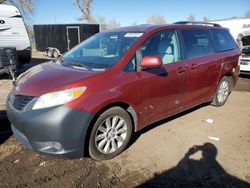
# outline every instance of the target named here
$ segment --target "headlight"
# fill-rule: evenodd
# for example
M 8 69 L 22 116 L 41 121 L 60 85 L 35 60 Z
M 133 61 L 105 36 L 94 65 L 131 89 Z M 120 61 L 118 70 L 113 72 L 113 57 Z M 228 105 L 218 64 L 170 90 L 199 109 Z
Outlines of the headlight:
M 78 98 L 79 97 L 85 92 L 86 88 L 87 87 L 77 87 L 79 88 L 75 88 L 61 91 L 49 93 L 43 95 L 39 97 L 32 108 L 33 109 L 38 109 L 50 107 L 59 105 L 64 104 Z

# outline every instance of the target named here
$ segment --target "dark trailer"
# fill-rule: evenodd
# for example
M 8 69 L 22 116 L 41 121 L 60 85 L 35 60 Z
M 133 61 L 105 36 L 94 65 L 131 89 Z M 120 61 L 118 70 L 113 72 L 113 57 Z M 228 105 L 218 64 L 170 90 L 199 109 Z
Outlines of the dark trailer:
M 72 48 L 78 44 L 82 41 L 99 32 L 101 27 L 97 24 L 50 24 L 48 25 L 35 25 L 33 26 L 35 39 L 36 49 L 39 51 L 45 51 L 48 56 L 51 57 L 58 57 L 59 54 L 62 54 Z

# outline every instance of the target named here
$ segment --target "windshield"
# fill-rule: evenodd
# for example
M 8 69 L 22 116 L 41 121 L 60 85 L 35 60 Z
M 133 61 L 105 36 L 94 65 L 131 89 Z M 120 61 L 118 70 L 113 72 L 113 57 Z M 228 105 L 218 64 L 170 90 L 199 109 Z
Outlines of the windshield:
M 62 64 L 68 66 L 81 67 L 93 69 L 93 68 L 98 69 L 106 69 L 111 67 L 119 61 L 120 59 L 129 49 L 144 33 L 118 32 L 103 32 L 105 33 L 100 33 L 93 36 L 80 44 L 65 54 L 62 58 Z

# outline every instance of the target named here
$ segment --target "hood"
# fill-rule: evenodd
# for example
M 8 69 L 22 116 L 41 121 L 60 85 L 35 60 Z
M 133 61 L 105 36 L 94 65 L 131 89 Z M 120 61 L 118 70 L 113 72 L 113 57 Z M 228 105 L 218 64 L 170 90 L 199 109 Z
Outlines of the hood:
M 69 67 L 64 66 L 50 61 L 51 62 L 44 63 L 33 67 L 22 74 L 18 78 L 16 82 L 16 86 L 14 90 L 15 95 L 38 96 L 51 92 L 64 89 L 68 89 L 75 83 L 91 77 L 101 73 L 100 71 L 93 71 L 85 70 Z M 75 86 L 79 87 L 80 85 Z

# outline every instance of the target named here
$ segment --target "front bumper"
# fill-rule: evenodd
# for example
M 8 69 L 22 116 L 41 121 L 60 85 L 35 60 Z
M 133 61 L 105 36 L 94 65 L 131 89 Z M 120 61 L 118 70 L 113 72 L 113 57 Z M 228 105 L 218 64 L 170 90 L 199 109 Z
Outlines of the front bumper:
M 39 153 L 65 158 L 76 158 L 80 157 L 84 155 L 84 145 L 87 131 L 91 121 L 92 121 L 93 117 L 91 113 L 79 111 L 65 106 L 59 106 L 36 110 L 32 110 L 23 112 L 21 111 L 17 111 L 7 100 L 7 114 L 10 121 L 12 125 L 12 129 L 17 139 L 27 147 L 32 149 Z

